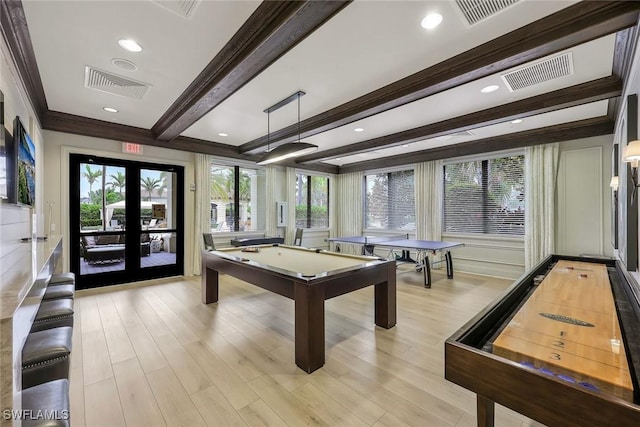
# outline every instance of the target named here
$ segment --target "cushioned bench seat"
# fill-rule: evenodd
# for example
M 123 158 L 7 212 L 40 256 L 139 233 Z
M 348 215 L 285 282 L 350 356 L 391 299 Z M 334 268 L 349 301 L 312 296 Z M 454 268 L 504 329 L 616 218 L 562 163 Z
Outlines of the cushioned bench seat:
M 65 273 L 57 273 L 52 275 L 48 285 L 51 286 L 69 284 L 75 285 L 75 274 L 71 272 Z
M 22 427 L 66 427 L 70 426 L 69 384 L 67 379 L 63 379 L 45 383 L 22 390 L 22 408 L 26 417 L 22 421 Z
M 48 286 L 45 291 L 43 298 L 43 300 L 53 300 L 63 298 L 73 298 L 75 291 L 75 286 L 73 285 L 65 284 L 63 285 Z
M 73 306 L 73 299 L 69 298 L 60 298 L 62 299 L 46 300 L 42 301 L 31 329 L 31 332 L 35 332 L 56 327 L 73 327 L 73 317 L 74 313 Z
M 23 389 L 35 386 L 50 381 L 61 379 L 68 379 L 69 375 L 69 357 L 71 349 L 72 339 L 72 327 L 60 327 L 34 332 L 29 334 L 22 350 L 22 387 Z

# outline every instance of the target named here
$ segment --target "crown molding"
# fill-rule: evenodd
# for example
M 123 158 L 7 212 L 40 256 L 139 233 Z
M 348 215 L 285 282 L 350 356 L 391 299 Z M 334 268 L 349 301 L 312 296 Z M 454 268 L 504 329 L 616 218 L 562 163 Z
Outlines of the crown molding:
M 156 139 L 151 131 L 147 129 L 114 123 L 60 112 L 48 111 L 43 121 L 43 130 L 60 132 L 110 140 L 128 142 L 164 148 L 204 154 L 251 162 L 255 162 L 261 157 L 240 154 L 235 146 L 193 138 L 180 136 L 169 142 Z M 305 169 L 329 173 L 338 173 L 338 167 L 333 165 L 318 163 L 305 166 Z M 279 165 L 293 167 L 300 167 L 292 161 L 279 163 Z
M 38 120 L 41 124 L 48 109 L 46 98 L 32 44 L 21 0 L 2 0 L 0 3 L 0 30 L 7 46 L 10 51 L 11 58 L 16 67 Z

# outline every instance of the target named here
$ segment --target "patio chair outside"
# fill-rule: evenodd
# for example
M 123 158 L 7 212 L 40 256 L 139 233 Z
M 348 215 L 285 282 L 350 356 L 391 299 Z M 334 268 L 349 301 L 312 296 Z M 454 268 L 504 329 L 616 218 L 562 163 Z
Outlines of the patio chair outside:
M 204 248 L 209 251 L 211 250 L 215 250 L 215 247 L 212 234 L 210 233 L 203 233 Z
M 297 228 L 296 231 L 293 244 L 295 246 L 301 246 L 302 242 L 303 229 L 301 228 Z

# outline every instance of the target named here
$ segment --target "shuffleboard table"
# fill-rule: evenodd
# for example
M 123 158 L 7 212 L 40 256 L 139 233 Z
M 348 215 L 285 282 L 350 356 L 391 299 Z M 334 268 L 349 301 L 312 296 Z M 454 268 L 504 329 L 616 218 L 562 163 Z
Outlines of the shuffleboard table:
M 480 427 L 494 426 L 494 405 L 499 403 L 541 423 L 552 426 L 569 426 L 640 425 L 640 389 L 637 382 L 640 369 L 640 287 L 617 260 L 600 258 L 551 255 L 508 289 L 504 295 L 486 308 L 445 342 L 445 378 L 477 394 L 477 422 Z
M 324 314 L 324 301 L 371 285 L 375 286 L 375 324 L 386 329 L 396 325 L 396 269 L 395 262 L 367 256 L 357 256 L 287 245 L 260 245 L 242 248 L 233 248 L 202 252 L 202 302 L 206 304 L 218 302 L 219 273 L 227 274 L 295 301 L 295 364 L 309 374 L 323 366 L 325 361 Z

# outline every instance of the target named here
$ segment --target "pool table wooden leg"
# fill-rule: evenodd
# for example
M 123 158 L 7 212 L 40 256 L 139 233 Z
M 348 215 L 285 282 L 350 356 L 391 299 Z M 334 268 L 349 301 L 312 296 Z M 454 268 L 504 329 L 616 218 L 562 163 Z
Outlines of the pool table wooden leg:
M 375 325 L 388 329 L 396 325 L 396 268 L 395 263 L 389 263 L 387 274 L 387 280 L 381 283 L 375 284 Z
M 201 274 L 201 296 L 202 302 L 206 304 L 213 303 L 218 301 L 219 275 L 218 271 L 207 268 L 207 267 L 204 261 L 203 262 Z
M 322 286 L 309 286 L 302 283 L 294 282 L 295 318 L 295 359 L 296 365 L 308 373 L 310 373 L 323 366 L 325 362 L 325 338 L 324 331 L 325 327 L 324 314 L 324 290 Z

